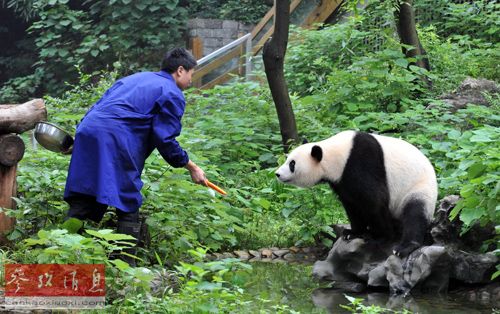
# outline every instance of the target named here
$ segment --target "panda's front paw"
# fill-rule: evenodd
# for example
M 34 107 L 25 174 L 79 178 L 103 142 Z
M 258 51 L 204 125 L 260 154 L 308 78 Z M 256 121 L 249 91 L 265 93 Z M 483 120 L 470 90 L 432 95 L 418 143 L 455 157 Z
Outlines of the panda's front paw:
M 352 236 L 351 233 L 351 231 L 350 230 L 344 229 L 343 232 L 342 236 L 343 240 L 350 240 Z
M 344 229 L 343 232 L 343 239 L 348 241 L 356 238 L 360 238 L 360 235 L 356 233 L 349 229 Z
M 420 247 L 420 244 L 416 242 L 411 242 L 409 243 L 402 243 L 396 246 L 393 250 L 393 254 L 401 258 L 405 258 L 418 248 Z

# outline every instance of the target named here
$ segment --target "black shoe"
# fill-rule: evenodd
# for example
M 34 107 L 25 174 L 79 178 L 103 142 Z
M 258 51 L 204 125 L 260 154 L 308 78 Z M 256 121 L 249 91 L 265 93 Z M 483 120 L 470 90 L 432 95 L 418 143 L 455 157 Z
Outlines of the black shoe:
M 137 246 L 141 238 L 141 223 L 129 222 L 118 221 L 117 233 L 133 236 L 136 240 L 129 240 L 129 242 L 133 242 L 134 246 L 129 248 L 123 249 L 123 253 L 124 252 L 131 255 L 136 256 L 137 252 Z M 125 262 L 126 262 L 132 267 L 136 267 L 136 258 L 124 254 L 120 254 L 119 258 Z
M 143 248 L 149 248 L 151 243 L 151 236 L 149 232 L 148 226 L 146 222 L 146 217 L 144 216 L 140 216 L 141 229 L 140 234 L 138 245 L 138 247 Z

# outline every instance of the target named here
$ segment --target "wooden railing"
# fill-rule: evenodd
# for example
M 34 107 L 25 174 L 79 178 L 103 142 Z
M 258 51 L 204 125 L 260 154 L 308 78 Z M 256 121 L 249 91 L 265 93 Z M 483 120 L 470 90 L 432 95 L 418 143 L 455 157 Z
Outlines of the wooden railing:
M 238 39 L 205 57 L 198 60 L 198 65 L 193 75 L 193 85 L 201 89 L 210 88 L 218 84 L 222 84 L 235 76 L 248 76 L 251 70 L 251 65 L 250 58 L 258 54 L 261 50 L 266 41 L 270 38 L 274 31 L 273 20 L 275 11 L 274 5 L 254 28 L 252 32 Z M 290 11 L 291 23 L 305 27 L 311 27 L 316 23 L 322 23 L 340 6 L 343 0 L 292 0 L 290 7 Z
M 251 72 L 251 64 L 250 60 L 251 52 L 251 35 L 250 33 L 243 36 L 223 47 L 198 60 L 198 64 L 193 75 L 193 86 L 201 88 L 210 88 L 216 85 L 224 82 L 230 79 L 232 75 L 238 75 L 242 76 Z

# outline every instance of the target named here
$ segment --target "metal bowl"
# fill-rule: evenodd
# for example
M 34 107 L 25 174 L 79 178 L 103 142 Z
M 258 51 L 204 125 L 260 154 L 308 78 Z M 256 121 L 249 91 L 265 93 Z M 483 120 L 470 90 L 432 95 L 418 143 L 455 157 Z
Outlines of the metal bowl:
M 41 144 L 45 148 L 54 152 L 65 152 L 73 145 L 74 141 L 72 136 L 68 133 L 58 126 L 51 123 L 45 122 L 38 122 L 35 127 L 34 135 L 37 142 Z

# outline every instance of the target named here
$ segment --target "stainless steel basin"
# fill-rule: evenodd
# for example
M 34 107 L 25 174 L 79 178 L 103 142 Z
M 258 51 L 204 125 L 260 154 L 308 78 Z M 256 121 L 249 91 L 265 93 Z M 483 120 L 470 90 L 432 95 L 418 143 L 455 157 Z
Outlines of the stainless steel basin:
M 45 148 L 52 151 L 57 152 L 65 152 L 73 145 L 74 141 L 72 136 L 57 125 L 47 122 L 38 122 L 35 127 L 35 132 L 34 134 L 37 141 L 39 143 Z

